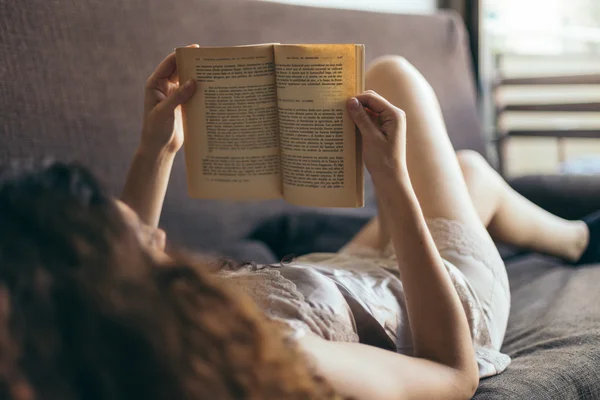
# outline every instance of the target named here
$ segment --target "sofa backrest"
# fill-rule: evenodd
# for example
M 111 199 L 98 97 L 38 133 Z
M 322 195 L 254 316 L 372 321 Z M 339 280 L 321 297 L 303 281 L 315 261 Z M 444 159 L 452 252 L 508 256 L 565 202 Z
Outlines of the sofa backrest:
M 425 74 L 439 96 L 452 141 L 457 148 L 471 148 L 483 153 L 484 145 L 477 117 L 475 90 L 464 26 L 454 14 L 443 13 L 427 16 L 386 14 L 292 6 L 268 2 L 244 0 L 77 0 L 3 0 L 0 10 L 0 163 L 13 159 L 50 156 L 61 159 L 75 159 L 91 167 L 102 176 L 116 195 L 123 184 L 129 162 L 138 142 L 141 120 L 143 85 L 150 72 L 174 47 L 194 42 L 204 45 L 227 45 L 269 42 L 296 43 L 350 42 L 366 44 L 368 59 L 390 53 L 403 55 Z M 192 245 L 202 242 L 206 246 L 213 247 L 245 235 L 264 217 L 288 207 L 278 201 L 259 205 L 242 205 L 191 200 L 187 197 L 183 161 L 180 154 L 175 165 L 162 223 L 180 241 Z

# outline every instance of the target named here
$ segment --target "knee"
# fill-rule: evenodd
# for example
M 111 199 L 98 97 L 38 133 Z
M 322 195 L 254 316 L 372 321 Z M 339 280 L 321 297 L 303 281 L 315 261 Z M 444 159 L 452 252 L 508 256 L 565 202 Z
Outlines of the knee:
M 460 150 L 456 152 L 458 161 L 464 177 L 467 182 L 471 181 L 483 176 L 489 176 L 490 168 L 491 168 L 485 158 L 478 152 L 471 150 Z
M 410 68 L 414 68 L 410 62 L 405 58 L 401 56 L 395 55 L 385 55 L 377 58 L 371 62 L 368 68 L 368 72 L 372 71 L 383 72 L 401 72 L 409 70 Z
M 371 88 L 378 85 L 378 83 L 389 83 L 391 79 L 398 81 L 406 80 L 414 69 L 414 67 L 408 60 L 403 57 L 395 55 L 387 55 L 376 58 L 373 62 L 371 62 L 367 70 L 366 77 L 367 88 Z

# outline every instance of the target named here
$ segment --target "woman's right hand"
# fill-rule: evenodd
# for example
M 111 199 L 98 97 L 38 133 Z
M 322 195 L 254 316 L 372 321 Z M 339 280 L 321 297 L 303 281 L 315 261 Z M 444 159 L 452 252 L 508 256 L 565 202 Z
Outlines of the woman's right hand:
M 408 178 L 408 174 L 406 162 L 406 114 L 374 91 L 369 90 L 347 101 L 349 113 L 361 133 L 363 142 L 363 160 L 374 181 L 393 179 L 403 181 Z

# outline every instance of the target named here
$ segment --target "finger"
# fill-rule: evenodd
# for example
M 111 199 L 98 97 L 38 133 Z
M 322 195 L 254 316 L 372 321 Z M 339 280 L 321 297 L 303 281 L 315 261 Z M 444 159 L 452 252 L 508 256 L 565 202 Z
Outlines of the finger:
M 164 100 L 156 106 L 157 112 L 166 115 L 171 115 L 175 112 L 176 107 L 187 102 L 194 95 L 196 88 L 196 80 L 190 79 L 174 91 Z
M 151 244 L 154 248 L 164 251 L 164 250 L 166 246 L 166 232 L 161 229 L 156 229 L 153 233 L 152 235 Z
M 379 122 L 379 114 L 376 113 L 367 108 L 365 108 L 366 111 L 369 116 L 375 125 L 376 124 Z
M 148 87 L 153 87 L 159 80 L 168 78 L 175 72 L 176 68 L 176 62 L 175 53 L 173 52 L 166 57 L 158 66 L 148 79 Z
M 370 90 L 356 96 L 359 102 L 360 101 L 362 105 L 368 108 L 372 111 L 378 114 L 382 114 L 391 109 L 395 108 L 390 102 L 375 92 Z
M 348 102 L 348 110 L 351 118 L 357 126 L 363 136 L 372 136 L 376 135 L 380 132 L 378 128 L 365 108 L 357 98 L 351 98 Z
M 172 52 L 162 61 L 151 75 L 148 80 L 148 86 L 151 87 L 159 80 L 164 79 L 170 79 L 176 72 L 176 59 L 175 52 Z M 186 47 L 200 47 L 197 44 L 187 45 Z
M 378 117 L 377 119 L 382 129 L 381 129 L 384 134 L 390 129 L 395 129 L 395 127 L 405 119 L 404 112 L 395 106 L 382 96 L 371 90 L 369 90 L 355 97 L 363 104 L 363 106 L 376 113 Z
M 179 79 L 177 66 L 176 65 L 174 70 L 168 78 L 170 82 L 174 83 L 178 83 Z M 187 48 L 197 48 L 201 47 L 197 44 L 193 44 L 185 46 Z

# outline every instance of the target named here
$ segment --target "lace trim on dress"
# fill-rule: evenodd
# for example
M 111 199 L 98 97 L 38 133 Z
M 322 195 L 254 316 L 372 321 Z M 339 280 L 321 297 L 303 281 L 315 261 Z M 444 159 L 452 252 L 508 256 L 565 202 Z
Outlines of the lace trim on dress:
M 482 262 L 489 268 L 496 261 L 491 257 L 497 252 L 491 240 L 489 241 L 484 240 L 474 232 L 474 229 L 465 229 L 465 225 L 459 222 L 442 218 L 426 219 L 427 224 L 438 249 L 441 252 L 448 249 L 454 250 L 465 256 L 470 256 Z
M 228 285 L 250 297 L 269 318 L 287 324 L 293 331 L 308 330 L 328 340 L 348 342 L 358 342 L 359 338 L 351 328 L 342 322 L 329 310 L 313 308 L 306 302 L 304 297 L 298 290 L 294 283 L 281 275 L 279 271 L 272 268 L 252 269 L 248 267 L 243 267 L 236 271 L 221 271 L 220 276 L 227 281 Z

